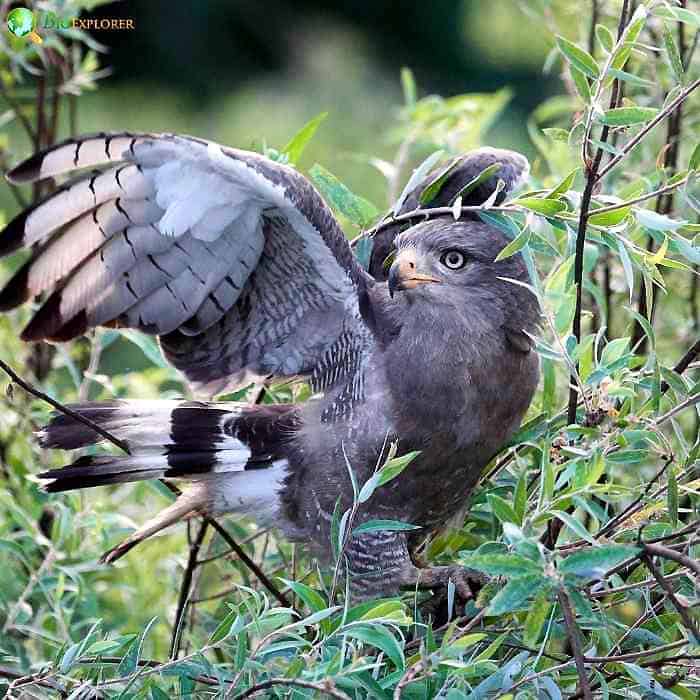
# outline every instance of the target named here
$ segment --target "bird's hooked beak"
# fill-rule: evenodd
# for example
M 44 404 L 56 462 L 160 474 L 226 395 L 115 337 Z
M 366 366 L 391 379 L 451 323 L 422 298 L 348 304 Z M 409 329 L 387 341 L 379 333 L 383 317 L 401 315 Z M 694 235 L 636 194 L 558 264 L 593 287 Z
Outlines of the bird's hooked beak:
M 390 268 L 388 279 L 388 288 L 390 296 L 393 297 L 395 291 L 399 291 L 408 289 L 412 289 L 420 285 L 428 283 L 439 283 L 442 281 L 419 271 L 417 261 L 417 252 L 413 249 L 406 249 L 398 254 Z

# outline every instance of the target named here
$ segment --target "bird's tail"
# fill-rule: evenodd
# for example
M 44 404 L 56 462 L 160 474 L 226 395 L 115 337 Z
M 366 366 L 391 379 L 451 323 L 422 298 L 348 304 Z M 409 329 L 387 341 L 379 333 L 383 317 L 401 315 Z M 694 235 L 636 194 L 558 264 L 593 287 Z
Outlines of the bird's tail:
M 194 514 L 234 509 L 249 512 L 266 505 L 265 500 L 275 498 L 272 471 L 284 471 L 286 438 L 289 434 L 292 407 L 283 405 L 255 406 L 236 403 L 210 403 L 175 400 L 136 401 L 116 400 L 107 402 L 76 404 L 69 408 L 118 439 L 130 449 L 127 455 L 86 455 L 66 466 L 39 474 L 48 492 L 59 492 L 97 486 L 160 478 L 184 479 L 195 483 L 177 500 L 103 558 L 112 562 L 139 542 L 175 522 Z M 104 442 L 105 438 L 91 427 L 61 412 L 38 434 L 41 445 L 47 448 L 73 450 Z

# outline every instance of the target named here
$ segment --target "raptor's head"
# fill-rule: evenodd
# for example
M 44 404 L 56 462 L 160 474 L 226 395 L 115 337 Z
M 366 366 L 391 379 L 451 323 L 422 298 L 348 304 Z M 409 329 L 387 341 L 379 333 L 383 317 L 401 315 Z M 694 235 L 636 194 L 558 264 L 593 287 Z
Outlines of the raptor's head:
M 450 216 L 418 224 L 395 238 L 395 253 L 388 275 L 388 289 L 397 302 L 410 307 L 417 306 L 422 309 L 448 307 L 453 311 L 455 320 L 467 316 L 473 321 L 476 317 L 484 323 L 490 322 L 531 330 L 536 326 L 539 316 L 538 302 L 529 290 L 510 281 L 529 282 L 528 272 L 520 253 L 495 263 L 498 253 L 509 243 L 509 239 L 497 229 L 479 221 L 469 220 L 454 221 Z

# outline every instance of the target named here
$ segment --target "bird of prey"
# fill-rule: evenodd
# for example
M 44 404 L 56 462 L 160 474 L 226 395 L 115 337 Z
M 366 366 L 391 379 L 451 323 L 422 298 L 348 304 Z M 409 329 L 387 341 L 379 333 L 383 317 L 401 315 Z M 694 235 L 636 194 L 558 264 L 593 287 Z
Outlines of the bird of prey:
M 311 184 L 297 170 L 259 155 L 187 136 L 120 133 L 70 139 L 24 161 L 8 175 L 13 183 L 29 183 L 89 168 L 13 219 L 0 236 L 0 256 L 29 247 L 29 258 L 0 293 L 0 310 L 9 310 L 41 295 L 43 302 L 23 332 L 25 341 L 69 341 L 98 326 L 130 328 L 157 336 L 165 356 L 206 399 L 259 378 L 293 378 L 309 383 L 313 397 L 302 404 L 255 405 L 207 400 L 115 400 L 74 405 L 73 409 L 126 443 L 131 454 L 82 456 L 70 465 L 40 474 L 50 492 L 168 477 L 188 482 L 184 494 L 107 555 L 111 561 L 145 538 L 178 520 L 200 514 L 242 513 L 280 529 L 289 540 L 310 543 L 313 554 L 329 561 L 332 514 L 353 505 L 350 469 L 360 485 L 369 479 L 394 441 L 399 453 L 420 452 L 400 476 L 378 489 L 358 510 L 355 525 L 373 519 L 404 521 L 429 531 L 442 525 L 462 507 L 484 467 L 517 429 L 538 384 L 538 360 L 530 339 L 541 315 L 535 298 L 522 282 L 530 281 L 520 254 L 494 262 L 509 240 L 498 228 L 469 215 L 392 222 L 377 233 L 368 272 L 359 262 L 331 211 Z M 438 587 L 453 579 L 459 593 L 468 596 L 468 577 L 460 567 L 418 567 L 412 559 L 416 531 L 383 530 L 354 533 L 344 550 L 353 596 L 359 599 L 395 594 L 402 587 Z M 432 199 L 423 192 L 435 175 L 429 175 L 402 201 L 400 210 L 447 205 L 462 191 L 464 205 L 509 193 L 528 172 L 527 160 L 515 152 L 481 148 L 453 162 Z M 103 436 L 67 415 L 57 414 L 39 435 L 43 447 L 72 450 L 99 443 Z M 475 189 L 464 186 L 495 162 L 501 170 Z M 391 252 L 388 272 L 381 265 Z

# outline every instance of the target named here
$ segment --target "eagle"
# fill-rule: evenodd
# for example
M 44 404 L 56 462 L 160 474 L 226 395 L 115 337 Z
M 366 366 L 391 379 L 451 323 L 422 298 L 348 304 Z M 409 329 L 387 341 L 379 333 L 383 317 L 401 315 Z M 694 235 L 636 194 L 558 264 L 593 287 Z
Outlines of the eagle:
M 58 412 L 38 434 L 43 448 L 76 450 L 103 442 L 105 430 L 128 447 L 128 454 L 90 453 L 63 467 L 39 474 L 49 493 L 158 478 L 182 480 L 186 487 L 178 498 L 105 556 L 111 562 L 149 536 L 178 521 L 198 515 L 246 514 L 263 526 L 275 526 L 291 541 L 308 543 L 314 555 L 329 563 L 334 514 L 355 507 L 355 522 L 342 551 L 353 597 L 360 600 L 397 593 L 403 587 L 436 588 L 452 580 L 461 596 L 469 597 L 469 574 L 459 566 L 419 566 L 414 555 L 418 538 L 443 525 L 464 506 L 483 469 L 517 430 L 538 384 L 539 364 L 532 340 L 541 316 L 537 300 L 528 288 L 528 270 L 520 254 L 496 260 L 509 241 L 501 228 L 458 206 L 500 201 L 528 176 L 528 160 L 512 151 L 483 148 L 458 157 L 445 170 L 422 177 L 375 232 L 371 257 L 362 265 L 333 214 L 313 185 L 295 168 L 254 153 L 183 135 L 114 133 L 75 137 L 30 157 L 7 174 L 12 183 L 29 183 L 73 173 L 73 178 L 14 218 L 0 235 L 0 256 L 25 248 L 32 252 L 0 293 L 0 311 L 8 311 L 40 296 L 42 302 L 21 335 L 26 342 L 66 342 L 101 326 L 133 329 L 157 337 L 165 359 L 183 374 L 199 400 L 112 400 L 71 405 L 89 424 Z M 312 397 L 303 403 L 255 404 L 215 400 L 217 396 L 260 380 L 306 381 Z M 370 480 L 385 461 L 391 444 L 399 454 L 418 453 L 400 475 L 359 500 L 356 487 Z M 414 528 L 356 527 L 371 521 L 408 523 Z M 420 209 L 438 207 L 456 212 L 420 217 Z

